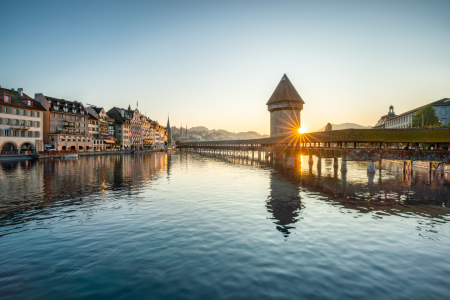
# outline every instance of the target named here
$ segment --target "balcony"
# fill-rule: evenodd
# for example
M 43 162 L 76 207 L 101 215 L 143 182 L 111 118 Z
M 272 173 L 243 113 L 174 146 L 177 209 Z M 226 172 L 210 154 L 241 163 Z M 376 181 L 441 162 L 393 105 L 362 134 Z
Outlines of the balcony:
M 23 125 L 13 125 L 9 124 L 10 129 L 15 130 L 21 129 L 22 130 L 29 130 L 30 128 L 30 126 L 22 124 Z
M 75 132 L 75 129 L 71 130 L 59 130 L 51 132 L 49 133 L 52 134 L 56 134 L 73 135 L 86 135 L 86 132 L 85 131 L 79 132 Z

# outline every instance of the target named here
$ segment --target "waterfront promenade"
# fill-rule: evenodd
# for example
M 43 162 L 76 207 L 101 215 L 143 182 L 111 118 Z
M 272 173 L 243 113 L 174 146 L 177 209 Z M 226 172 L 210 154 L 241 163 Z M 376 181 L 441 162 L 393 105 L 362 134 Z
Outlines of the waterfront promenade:
M 75 154 L 79 156 L 90 156 L 111 155 L 122 154 L 145 153 L 160 152 L 168 150 L 172 151 L 172 148 L 167 149 L 163 148 L 156 148 L 152 149 L 132 150 L 118 150 L 96 151 L 78 151 L 74 150 L 60 151 L 51 151 L 43 153 L 16 154 L 4 154 L 0 156 L 0 161 L 12 160 L 29 159 L 27 160 L 36 159 L 40 159 L 61 158 L 66 156 Z

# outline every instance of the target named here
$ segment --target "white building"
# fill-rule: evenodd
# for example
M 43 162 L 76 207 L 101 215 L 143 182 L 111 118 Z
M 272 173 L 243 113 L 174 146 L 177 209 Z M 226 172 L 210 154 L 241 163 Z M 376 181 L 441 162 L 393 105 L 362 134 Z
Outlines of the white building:
M 19 88 L 16 92 L 14 89 L 6 89 L 0 87 L 0 150 L 1 154 L 10 154 L 23 153 L 33 151 L 43 151 L 43 113 L 45 109 L 39 102 L 23 93 L 23 89 Z
M 389 118 L 384 118 L 388 115 L 382 117 L 374 128 L 382 128 L 383 125 L 385 129 L 403 128 L 410 128 L 411 126 L 412 118 L 416 113 L 419 109 L 432 104 L 438 118 L 443 125 L 450 125 L 450 98 L 444 98 L 442 99 L 414 109 L 398 115 L 389 115 Z M 392 110 L 393 113 L 393 107 Z

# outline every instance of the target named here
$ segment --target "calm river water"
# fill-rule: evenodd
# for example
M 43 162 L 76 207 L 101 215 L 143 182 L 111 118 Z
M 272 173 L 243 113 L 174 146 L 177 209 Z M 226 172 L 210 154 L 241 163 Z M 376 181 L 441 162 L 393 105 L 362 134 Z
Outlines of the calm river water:
M 310 171 L 305 156 L 301 166 L 272 166 L 254 161 L 228 157 L 214 157 L 196 153 L 177 152 L 87 157 L 71 160 L 0 162 L 0 299 L 70 299 L 81 298 L 116 299 L 363 299 L 448 299 L 450 292 L 450 202 L 450 185 L 448 174 L 428 176 L 428 171 L 417 168 L 413 177 L 403 176 L 399 164 L 385 162 L 381 173 L 368 178 L 365 163 L 351 162 L 346 178 L 333 170 L 332 161 L 324 160 L 320 175 L 315 167 Z

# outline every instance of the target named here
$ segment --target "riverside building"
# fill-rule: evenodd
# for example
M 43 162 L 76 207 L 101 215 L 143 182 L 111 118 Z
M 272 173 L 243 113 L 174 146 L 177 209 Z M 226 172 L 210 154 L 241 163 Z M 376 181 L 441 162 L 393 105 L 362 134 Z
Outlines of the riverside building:
M 152 120 L 144 115 L 141 115 L 142 122 L 143 126 L 142 132 L 143 138 L 143 147 L 147 149 L 151 147 L 153 145 L 153 141 L 151 137 L 151 131 L 152 123 L 151 125 Z
M 138 109 L 132 110 L 131 111 L 130 105 L 128 110 L 131 117 L 131 143 L 132 147 L 139 149 L 143 147 L 143 136 L 142 131 L 143 127 L 143 123 Z
M 439 100 L 438 100 L 406 112 L 398 115 L 393 114 L 393 107 L 391 106 L 389 111 L 391 114 L 391 108 L 393 115 L 389 114 L 380 118 L 374 128 L 384 128 L 388 129 L 403 128 L 410 128 L 413 116 L 415 115 L 418 110 L 426 106 L 430 105 L 434 108 L 436 115 L 440 121 L 444 125 L 450 125 L 450 98 L 444 98 Z
M 56 150 L 79 150 L 83 151 L 88 150 L 92 150 L 93 144 L 93 139 L 88 130 L 88 123 L 89 115 L 85 107 L 80 102 L 67 100 L 46 96 L 40 93 L 35 95 L 35 99 L 45 108 L 43 123 L 44 143 L 47 144 L 53 145 Z
M 86 110 L 87 110 L 89 115 L 88 124 L 88 133 L 92 136 L 93 142 L 93 150 L 96 151 L 102 151 L 103 149 L 103 141 L 100 137 L 100 126 L 99 121 L 100 117 L 98 115 L 96 111 L 93 107 L 87 107 Z
M 23 89 L 19 88 L 16 92 L 14 89 L 6 89 L 0 87 L 0 154 L 14 154 L 35 152 L 43 150 L 43 131 L 42 122 L 45 109 L 39 102 L 23 93 Z
M 129 111 L 121 108 L 114 107 L 108 111 L 107 114 L 110 118 L 114 119 L 114 132 L 115 138 L 119 139 L 121 144 L 120 149 L 131 149 L 131 115 Z

